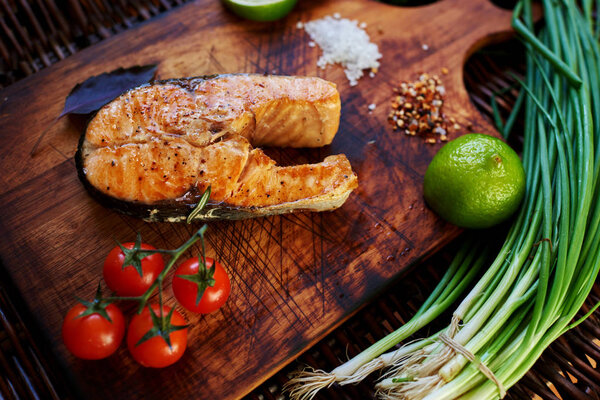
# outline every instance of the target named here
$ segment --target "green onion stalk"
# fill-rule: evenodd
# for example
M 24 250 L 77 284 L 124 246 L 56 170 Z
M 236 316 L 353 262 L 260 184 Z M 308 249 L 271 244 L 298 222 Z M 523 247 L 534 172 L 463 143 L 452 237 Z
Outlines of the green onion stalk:
M 435 344 L 435 336 L 399 348 L 387 354 L 383 354 L 430 323 L 453 304 L 475 279 L 487 258 L 488 246 L 483 243 L 476 243 L 474 236 L 466 238 L 440 281 L 425 302 L 416 313 L 406 324 L 374 344 L 351 360 L 329 372 L 308 368 L 297 372 L 288 382 L 285 388 L 289 393 L 291 399 L 312 399 L 317 392 L 334 384 L 344 385 L 358 383 L 373 372 L 420 353 L 429 345 Z
M 369 374 L 383 368 L 389 368 L 375 387 L 381 399 L 452 399 L 456 398 L 489 399 L 501 398 L 530 369 L 541 354 L 553 341 L 583 320 L 572 322 L 591 290 L 600 269 L 600 145 L 600 100 L 590 93 L 600 93 L 600 67 L 599 24 L 592 12 L 592 0 L 582 1 L 580 6 L 569 0 L 543 0 L 544 25 L 538 34 L 534 31 L 530 0 L 521 0 L 514 9 L 513 26 L 523 41 L 527 50 L 526 71 L 518 101 L 504 126 L 499 117 L 494 118 L 501 133 L 508 136 L 520 107 L 524 107 L 523 164 L 527 174 L 526 195 L 500 250 L 485 272 L 455 310 L 450 325 L 434 335 L 398 348 L 399 343 L 432 321 L 461 296 L 487 260 L 482 244 L 467 242 L 460 250 L 436 289 L 408 323 L 331 372 L 302 370 L 288 383 L 288 390 L 292 399 L 310 399 L 321 389 L 335 384 L 357 383 Z

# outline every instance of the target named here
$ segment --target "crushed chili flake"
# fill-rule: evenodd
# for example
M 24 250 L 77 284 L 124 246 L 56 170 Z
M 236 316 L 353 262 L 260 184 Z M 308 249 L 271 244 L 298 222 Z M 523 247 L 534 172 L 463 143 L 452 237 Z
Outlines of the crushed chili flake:
M 388 116 L 388 120 L 395 131 L 400 131 L 410 136 L 421 136 L 425 142 L 430 144 L 448 141 L 448 135 L 460 129 L 460 125 L 453 118 L 447 119 L 442 110 L 444 100 L 445 90 L 439 76 L 422 73 L 415 82 L 401 82 L 398 87 L 393 89 L 395 95 L 391 103 L 392 109 Z

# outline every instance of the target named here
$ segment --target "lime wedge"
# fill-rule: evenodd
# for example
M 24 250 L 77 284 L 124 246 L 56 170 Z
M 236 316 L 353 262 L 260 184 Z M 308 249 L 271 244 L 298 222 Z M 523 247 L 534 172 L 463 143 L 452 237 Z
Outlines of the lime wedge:
M 281 18 L 287 15 L 293 8 L 298 0 L 222 0 L 225 5 L 234 13 L 244 18 L 256 21 L 273 21 Z

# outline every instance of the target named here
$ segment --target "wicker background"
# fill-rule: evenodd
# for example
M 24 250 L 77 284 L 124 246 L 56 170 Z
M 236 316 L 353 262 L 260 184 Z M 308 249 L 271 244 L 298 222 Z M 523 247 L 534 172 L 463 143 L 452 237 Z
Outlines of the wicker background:
M 8 85 L 20 79 L 71 55 L 84 48 L 134 26 L 184 3 L 190 0 L 0 0 L 0 32 L 1 36 L 0 47 L 0 88 Z
M 189 0 L 0 0 L 0 89 L 82 49 L 182 4 Z M 451 246 L 417 266 L 378 298 L 284 369 L 248 395 L 248 399 L 264 400 L 286 398 L 281 392 L 288 373 L 306 364 L 325 369 L 332 369 L 349 356 L 353 356 L 409 319 L 438 281 L 453 252 Z M 28 312 L 20 302 L 5 271 L 0 264 L 0 399 L 68 399 L 74 397 L 69 389 L 68 377 L 57 367 Z M 588 320 L 553 344 L 520 383 L 509 391 L 509 397 L 517 399 L 600 399 L 600 372 L 597 364 L 600 360 L 600 312 L 596 312 Z M 490 96 L 503 91 L 497 99 L 502 114 L 507 115 L 518 93 L 508 71 L 519 73 L 523 70 L 520 60 L 514 57 L 517 41 L 478 51 L 467 63 L 465 77 L 472 100 L 484 114 L 491 118 Z M 317 397 L 324 399 L 355 399 L 372 397 L 371 382 L 325 391 Z M 600 282 L 597 282 L 583 312 L 600 300 Z M 497 0 L 500 5 L 511 4 L 506 0 Z

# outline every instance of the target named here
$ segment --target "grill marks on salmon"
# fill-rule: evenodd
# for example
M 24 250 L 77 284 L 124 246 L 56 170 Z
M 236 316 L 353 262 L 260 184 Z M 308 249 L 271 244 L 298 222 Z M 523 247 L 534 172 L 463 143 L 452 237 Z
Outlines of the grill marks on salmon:
M 187 216 L 205 189 L 211 186 L 211 197 L 208 205 L 199 218 L 230 218 L 234 219 L 304 210 L 322 211 L 340 207 L 357 185 L 357 179 L 345 155 L 328 156 L 320 163 L 281 167 L 256 146 L 299 147 L 319 147 L 331 143 L 339 125 L 340 99 L 334 84 L 318 78 L 248 75 L 215 76 L 168 81 L 143 86 L 129 91 L 102 108 L 90 122 L 81 140 L 76 159 L 80 177 L 88 189 L 106 204 L 121 211 L 151 220 L 180 220 Z

